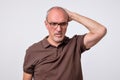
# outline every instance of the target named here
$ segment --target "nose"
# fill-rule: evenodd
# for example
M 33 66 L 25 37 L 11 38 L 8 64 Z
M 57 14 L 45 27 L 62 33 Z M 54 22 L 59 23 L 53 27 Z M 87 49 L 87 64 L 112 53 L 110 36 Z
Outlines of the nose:
M 57 26 L 56 30 L 59 31 L 61 31 L 62 30 L 60 25 L 57 25 Z

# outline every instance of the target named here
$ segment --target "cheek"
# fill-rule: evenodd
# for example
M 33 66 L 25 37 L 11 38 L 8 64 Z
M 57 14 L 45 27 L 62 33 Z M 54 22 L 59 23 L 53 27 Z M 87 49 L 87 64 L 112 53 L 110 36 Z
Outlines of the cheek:
M 55 30 L 49 27 L 48 30 L 50 35 L 51 34 L 52 36 L 52 33 L 53 35 Z

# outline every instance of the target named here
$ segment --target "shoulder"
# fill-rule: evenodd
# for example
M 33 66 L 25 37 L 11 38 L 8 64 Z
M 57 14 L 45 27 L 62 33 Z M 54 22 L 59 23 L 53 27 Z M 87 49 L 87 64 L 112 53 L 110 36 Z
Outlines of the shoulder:
M 41 41 L 34 43 L 27 48 L 26 50 L 26 54 L 29 54 L 34 53 L 41 49 L 42 47 L 42 41 Z
M 83 44 L 84 38 L 85 35 L 74 35 L 73 37 L 69 38 L 67 38 L 66 42 L 68 42 L 68 45 L 74 45 L 79 46 L 83 46 L 84 42 Z
M 70 39 L 72 40 L 76 40 L 80 41 L 83 40 L 86 34 L 82 35 L 75 35 Z
M 84 40 L 86 34 L 82 34 L 84 35 L 74 35 L 71 39 L 72 43 L 74 43 L 76 47 L 78 47 L 81 51 L 82 52 L 86 51 L 84 50 L 89 50 L 85 47 Z

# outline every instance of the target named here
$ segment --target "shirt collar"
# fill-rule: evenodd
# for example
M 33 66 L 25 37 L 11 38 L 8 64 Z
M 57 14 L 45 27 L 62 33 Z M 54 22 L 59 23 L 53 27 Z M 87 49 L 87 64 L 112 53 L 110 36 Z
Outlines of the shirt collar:
M 48 37 L 47 35 L 42 41 L 43 47 L 46 48 L 50 46 L 50 44 L 47 39 Z
M 48 42 L 47 38 L 49 37 L 47 35 L 42 41 L 43 47 L 46 48 L 50 46 L 52 45 Z M 60 45 L 65 44 L 67 44 L 69 40 L 69 38 L 65 36 L 64 40 L 63 41 Z

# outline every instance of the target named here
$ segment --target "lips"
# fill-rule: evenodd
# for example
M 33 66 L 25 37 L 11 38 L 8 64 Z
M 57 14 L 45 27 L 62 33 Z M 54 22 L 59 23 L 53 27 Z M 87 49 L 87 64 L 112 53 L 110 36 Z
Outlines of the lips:
M 56 33 L 55 36 L 58 37 L 62 37 L 62 34 L 58 33 Z

